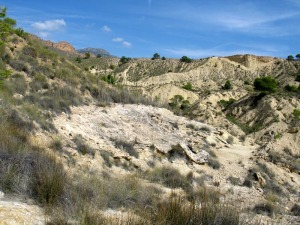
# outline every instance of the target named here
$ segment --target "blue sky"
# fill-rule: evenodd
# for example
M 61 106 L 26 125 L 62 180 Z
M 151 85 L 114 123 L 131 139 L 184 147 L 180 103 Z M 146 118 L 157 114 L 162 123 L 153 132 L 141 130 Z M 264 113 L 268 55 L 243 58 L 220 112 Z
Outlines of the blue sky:
M 140 57 L 152 57 L 156 51 L 162 56 L 176 58 L 186 55 L 192 58 L 200 58 L 210 56 L 226 56 L 236 54 L 249 54 L 275 56 L 284 58 L 290 54 L 294 55 L 300 53 L 300 0 L 217 0 L 213 1 L 191 0 L 97 0 L 53 0 L 49 1 L 33 0 L 0 1 L 0 6 L 8 7 L 8 16 L 17 20 L 18 26 L 29 32 L 37 35 L 46 40 L 51 40 L 56 42 L 64 40 L 69 42 L 77 49 L 87 47 L 93 47 L 102 48 L 117 56 Z

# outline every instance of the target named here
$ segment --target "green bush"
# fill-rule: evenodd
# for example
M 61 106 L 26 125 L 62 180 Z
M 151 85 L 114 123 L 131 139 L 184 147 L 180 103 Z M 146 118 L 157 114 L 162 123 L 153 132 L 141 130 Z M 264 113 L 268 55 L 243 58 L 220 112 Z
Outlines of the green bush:
M 222 99 L 223 100 L 218 101 L 218 104 L 224 108 L 225 109 L 226 109 L 236 101 L 235 99 L 231 98 L 227 101 Z
M 293 85 L 287 85 L 283 88 L 287 91 L 290 92 L 298 92 L 299 90 L 299 88 L 297 86 Z
M 188 100 L 184 100 L 183 96 L 179 95 L 175 95 L 170 101 L 169 105 L 171 108 L 175 113 L 182 112 L 184 113 L 188 111 L 188 110 L 191 106 L 190 102 Z
M 296 109 L 294 109 L 293 114 L 293 115 L 296 120 L 300 120 L 300 110 Z
M 120 60 L 120 63 L 123 64 L 127 63 L 132 59 L 124 56 L 122 56 Z
M 111 74 L 110 74 L 106 76 L 102 76 L 101 79 L 102 80 L 109 84 L 115 84 L 115 77 Z
M 181 56 L 183 57 L 179 60 L 182 62 L 187 63 L 191 63 L 192 62 L 192 58 L 191 60 L 190 58 L 186 56 Z
M 186 85 L 182 86 L 182 88 L 187 90 L 192 91 L 193 88 L 191 83 L 189 81 Z
M 222 89 L 225 90 L 231 90 L 232 89 L 232 85 L 230 80 L 227 80 L 224 85 L 223 87 L 222 85 Z
M 260 91 L 273 93 L 277 91 L 277 85 L 278 85 L 277 81 L 270 76 L 266 76 L 264 77 L 256 78 L 254 81 L 254 86 L 255 90 Z

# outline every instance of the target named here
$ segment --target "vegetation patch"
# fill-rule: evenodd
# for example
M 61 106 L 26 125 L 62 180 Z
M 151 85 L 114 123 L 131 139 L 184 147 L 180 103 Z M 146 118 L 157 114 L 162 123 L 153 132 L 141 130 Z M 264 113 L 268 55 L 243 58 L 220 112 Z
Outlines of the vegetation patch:
M 95 149 L 94 149 L 87 145 L 83 137 L 79 134 L 75 136 L 73 140 L 77 147 L 78 152 L 79 152 L 84 155 L 88 154 L 92 156 L 96 155 L 95 154 Z
M 167 167 L 166 166 L 162 167 L 159 167 L 147 172 L 146 176 L 150 181 L 154 182 L 158 182 L 163 184 L 171 188 L 181 188 L 185 190 L 186 190 L 191 187 L 190 186 L 192 181 L 190 177 L 188 176 L 184 176 L 176 169 L 171 167 Z
M 255 90 L 264 92 L 269 93 L 273 93 L 277 91 L 278 82 L 273 78 L 270 76 L 266 76 L 264 77 L 260 77 L 255 79 L 253 84 L 255 89 Z
M 236 101 L 235 99 L 231 98 L 228 100 L 223 100 L 223 99 L 219 101 L 218 102 L 219 105 L 225 110 Z
M 189 82 L 181 87 L 183 88 L 183 89 L 191 91 L 193 90 L 192 84 Z
M 116 139 L 118 140 L 113 140 L 113 141 L 115 144 L 116 148 L 120 149 L 126 152 L 131 156 L 136 157 L 134 158 L 139 158 L 139 154 L 137 150 L 134 147 L 134 143 L 130 142 L 126 140 L 120 139 Z
M 240 127 L 246 134 L 248 134 L 259 131 L 261 128 L 262 130 L 262 124 L 256 124 L 252 126 L 249 126 L 248 124 L 240 122 L 235 116 L 231 114 L 227 114 L 226 116 L 227 120 L 228 120 L 233 123 Z

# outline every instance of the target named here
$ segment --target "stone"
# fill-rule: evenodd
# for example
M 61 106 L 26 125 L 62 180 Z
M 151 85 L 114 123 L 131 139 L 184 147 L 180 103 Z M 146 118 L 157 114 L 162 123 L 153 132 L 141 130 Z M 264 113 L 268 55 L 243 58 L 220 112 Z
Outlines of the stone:
M 255 179 L 259 182 L 260 186 L 262 186 L 262 187 L 266 186 L 266 181 L 263 177 L 260 172 L 256 172 L 254 175 Z

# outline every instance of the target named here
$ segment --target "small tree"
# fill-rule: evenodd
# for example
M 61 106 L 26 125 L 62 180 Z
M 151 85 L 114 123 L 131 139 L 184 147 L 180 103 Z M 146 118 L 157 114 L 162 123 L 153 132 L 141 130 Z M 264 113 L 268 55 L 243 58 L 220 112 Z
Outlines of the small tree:
M 223 87 L 222 85 L 222 89 L 224 90 L 228 90 L 232 89 L 232 85 L 230 80 L 227 80 L 224 85 Z
M 163 57 L 160 59 L 165 60 L 166 60 L 166 57 Z
M 96 58 L 97 57 L 98 58 L 102 58 L 102 55 L 101 54 L 97 54 Z
M 294 56 L 293 55 L 289 55 L 287 58 L 288 61 L 290 61 L 294 60 Z
M 122 56 L 120 60 L 120 63 L 123 64 L 124 64 L 130 61 L 130 58 L 123 56 Z
M 84 59 L 89 59 L 91 55 L 88 51 L 87 53 L 86 51 Z
M 159 59 L 160 59 L 160 55 L 157 53 L 156 52 L 153 56 L 152 60 Z
M 192 62 L 192 58 L 191 60 L 190 58 L 186 56 L 181 56 L 183 57 L 179 60 L 182 62 L 188 63 Z
M 264 77 L 256 78 L 254 81 L 254 86 L 255 90 L 260 91 L 273 93 L 277 91 L 277 81 L 270 76 L 268 76 Z
M 300 54 L 298 54 L 295 56 L 299 61 L 300 59 Z

